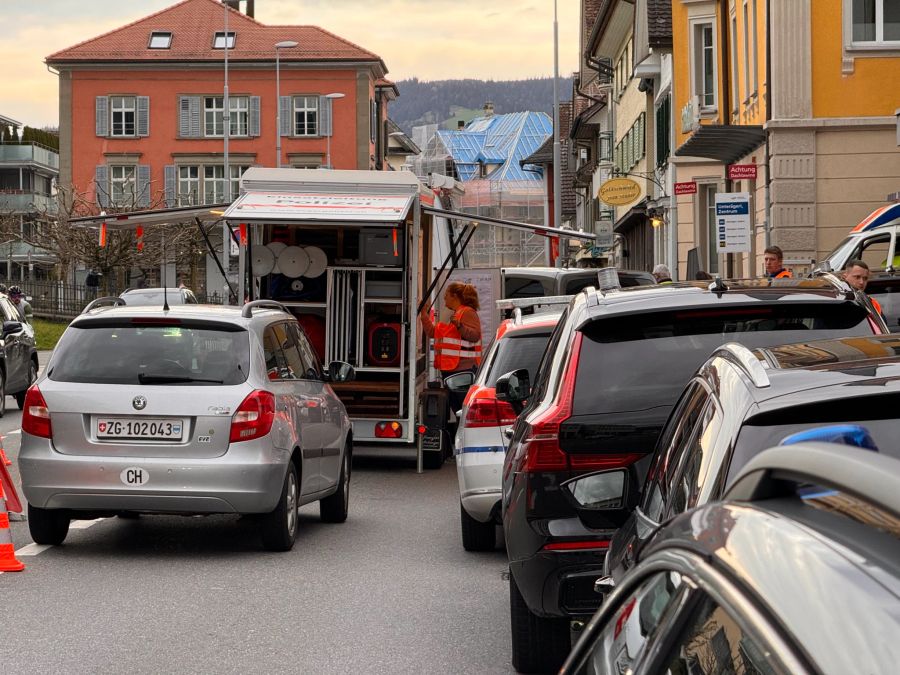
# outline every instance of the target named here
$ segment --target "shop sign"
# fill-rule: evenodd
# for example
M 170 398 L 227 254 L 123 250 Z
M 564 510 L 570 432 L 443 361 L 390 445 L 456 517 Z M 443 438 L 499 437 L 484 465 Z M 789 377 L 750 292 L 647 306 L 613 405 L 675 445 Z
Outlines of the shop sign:
M 629 178 L 623 177 L 617 177 L 606 181 L 600 187 L 598 193 L 598 197 L 607 204 L 613 206 L 621 206 L 629 204 L 637 200 L 642 194 L 641 186 L 635 181 Z
M 716 253 L 737 253 L 750 252 L 751 227 L 750 216 L 750 195 L 747 191 L 739 193 L 716 193 L 715 198 L 715 205 L 717 240 Z
M 678 182 L 674 183 L 674 193 L 676 196 L 683 195 L 697 194 L 697 185 L 696 181 L 690 181 L 688 182 Z
M 757 180 L 757 164 L 731 164 L 728 168 L 728 178 L 731 180 Z

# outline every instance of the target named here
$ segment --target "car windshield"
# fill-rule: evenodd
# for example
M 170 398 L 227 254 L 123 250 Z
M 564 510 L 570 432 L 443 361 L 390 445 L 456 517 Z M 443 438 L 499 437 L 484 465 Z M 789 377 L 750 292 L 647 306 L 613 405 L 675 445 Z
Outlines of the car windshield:
M 551 334 L 550 328 L 546 333 L 520 335 L 508 334 L 500 340 L 485 381 L 485 387 L 495 387 L 497 379 L 501 376 L 511 371 L 524 368 L 528 370 L 531 381 L 534 380 L 537 367 L 546 348 Z
M 797 432 L 832 424 L 856 424 L 866 428 L 882 454 L 900 459 L 900 445 L 896 444 L 897 421 L 897 409 L 900 404 L 900 392 L 889 392 L 881 395 L 870 395 L 839 399 L 832 399 L 804 405 L 792 406 L 754 416 L 745 422 L 739 433 L 728 472 L 729 484 L 750 459 L 764 450 L 779 445 L 784 438 Z
M 161 290 L 153 291 L 138 291 L 125 293 L 122 297 L 128 306 L 143 306 L 158 305 L 162 307 L 164 300 L 164 292 Z M 172 288 L 165 293 L 165 298 L 169 305 L 184 304 L 184 297 L 180 290 Z
M 811 340 L 873 334 L 866 310 L 857 304 L 812 305 L 783 303 L 779 305 L 730 307 L 662 312 L 596 320 L 585 329 L 578 369 L 574 402 L 574 415 L 598 413 L 635 412 L 657 408 L 660 415 L 666 414 L 695 370 L 722 344 L 735 341 L 751 348 Z
M 144 385 L 235 385 L 246 381 L 249 370 L 249 335 L 246 330 L 225 325 L 212 327 L 207 324 L 154 325 L 138 324 L 110 325 L 107 321 L 94 326 L 89 322 L 81 326 L 73 326 L 67 329 L 56 348 L 48 372 L 50 380 L 62 382 Z

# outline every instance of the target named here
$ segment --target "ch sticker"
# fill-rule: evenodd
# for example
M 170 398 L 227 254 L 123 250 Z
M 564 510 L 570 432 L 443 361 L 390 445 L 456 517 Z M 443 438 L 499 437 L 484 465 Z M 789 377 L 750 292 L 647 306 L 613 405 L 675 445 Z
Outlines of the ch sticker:
M 137 467 L 129 467 L 120 472 L 120 479 L 123 484 L 130 486 L 142 486 L 149 482 L 149 472 L 143 468 Z

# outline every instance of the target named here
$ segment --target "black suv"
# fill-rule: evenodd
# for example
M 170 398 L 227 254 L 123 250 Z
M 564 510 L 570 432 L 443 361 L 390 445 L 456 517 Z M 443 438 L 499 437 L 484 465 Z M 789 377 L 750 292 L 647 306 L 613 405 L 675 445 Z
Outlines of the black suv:
M 699 366 L 722 344 L 735 340 L 754 348 L 811 338 L 863 336 L 887 332 L 883 321 L 870 311 L 868 301 L 838 278 L 830 275 L 807 280 L 689 283 L 607 291 L 588 289 L 575 296 L 558 323 L 531 388 L 526 371 L 515 371 L 497 380 L 497 397 L 520 407 L 528 401 L 513 430 L 503 469 L 502 517 L 509 560 L 513 665 L 522 673 L 557 669 L 569 650 L 569 619 L 591 615 L 600 602 L 593 588 L 613 533 L 627 519 L 640 487 L 634 477 L 645 475 L 658 435 L 682 389 Z M 637 464 L 636 470 L 627 473 L 624 468 Z
M 699 370 L 686 387 L 660 437 L 639 506 L 614 537 L 606 557 L 605 574 L 600 590 L 609 590 L 633 564 L 636 555 L 664 521 L 694 507 L 720 499 L 737 474 L 754 456 L 792 435 L 826 425 L 843 425 L 844 433 L 868 435 L 885 454 L 900 458 L 900 449 L 895 441 L 900 418 L 900 335 L 885 335 L 876 337 L 813 341 L 750 351 L 738 344 L 727 345 L 716 352 Z
M 843 674 L 897 672 L 900 647 L 900 462 L 867 450 L 823 443 L 810 443 L 769 449 L 751 460 L 722 501 L 706 505 L 681 515 L 667 525 L 640 555 L 639 563 L 593 618 L 562 671 L 566 674 L 652 673 Z
M 4 416 L 6 409 L 6 396 L 10 395 L 14 397 L 19 408 L 23 409 L 26 391 L 37 378 L 39 368 L 34 329 L 27 321 L 23 321 L 17 309 L 5 294 L 0 294 L 0 322 L 2 322 L 2 335 L 0 335 L 0 417 Z

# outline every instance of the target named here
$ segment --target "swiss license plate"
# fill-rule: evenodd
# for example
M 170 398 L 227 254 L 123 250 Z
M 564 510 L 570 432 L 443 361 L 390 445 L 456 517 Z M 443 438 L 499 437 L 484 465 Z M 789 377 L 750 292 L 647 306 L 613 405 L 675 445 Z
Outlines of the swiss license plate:
M 180 441 L 183 437 L 184 421 L 180 419 L 138 418 L 96 418 L 96 435 L 99 440 L 170 440 Z

